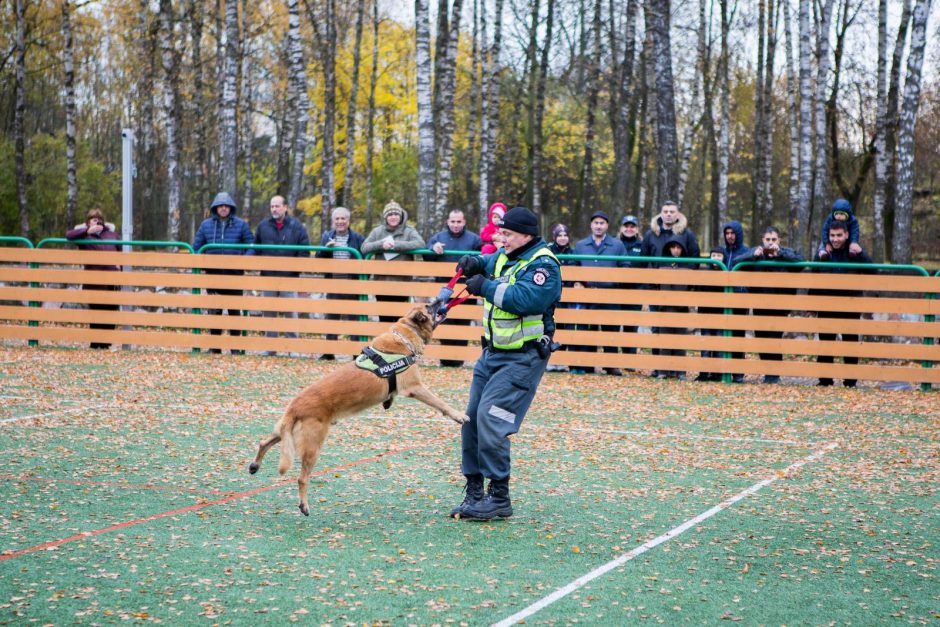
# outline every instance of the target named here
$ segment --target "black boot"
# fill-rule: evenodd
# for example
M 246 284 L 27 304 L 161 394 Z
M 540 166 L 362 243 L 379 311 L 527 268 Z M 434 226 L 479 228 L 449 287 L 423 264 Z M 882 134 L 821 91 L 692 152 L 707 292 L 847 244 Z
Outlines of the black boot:
M 513 512 L 509 495 L 509 477 L 499 480 L 490 480 L 486 496 L 477 503 L 467 506 L 460 516 L 472 520 L 491 520 L 495 518 L 507 518 L 512 516 Z
M 461 504 L 454 508 L 449 513 L 449 517 L 461 517 L 468 506 L 475 505 L 484 498 L 484 479 L 482 475 L 477 474 L 475 475 L 466 475 L 465 496 Z

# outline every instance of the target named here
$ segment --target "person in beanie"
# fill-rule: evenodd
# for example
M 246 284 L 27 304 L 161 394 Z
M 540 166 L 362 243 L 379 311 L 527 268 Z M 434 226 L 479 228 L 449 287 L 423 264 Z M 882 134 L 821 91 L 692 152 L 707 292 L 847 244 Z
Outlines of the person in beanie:
M 376 258 L 392 261 L 409 261 L 414 259 L 414 255 L 407 253 L 417 249 L 425 248 L 425 242 L 417 230 L 407 224 L 408 214 L 396 201 L 392 200 L 385 205 L 382 214 L 383 223 L 373 229 L 362 245 L 361 251 L 364 256 L 376 252 Z M 409 296 L 389 295 L 376 295 L 376 300 L 380 302 L 408 302 Z M 392 323 L 399 319 L 397 315 L 378 316 L 381 322 Z M 407 279 L 402 277 L 389 275 L 383 280 L 402 281 Z M 383 277 L 375 276 L 375 280 Z
M 457 264 L 467 278 L 467 291 L 484 299 L 482 352 L 474 368 L 467 411 L 470 420 L 462 426 L 462 472 L 466 478 L 465 499 L 449 512 L 452 517 L 474 520 L 487 520 L 510 517 L 513 513 L 509 491 L 511 469 L 509 436 L 518 432 L 548 363 L 555 328 L 554 310 L 561 296 L 562 282 L 559 262 L 539 233 L 538 218 L 530 209 L 515 206 L 504 214 L 501 227 L 505 242 L 500 251 L 483 256 L 465 255 Z M 484 493 L 484 478 L 489 478 L 488 490 Z
M 556 256 L 561 255 L 569 255 L 574 254 L 573 249 L 570 243 L 570 235 L 568 227 L 565 224 L 559 223 L 552 228 L 551 234 L 552 243 L 549 244 L 549 248 Z M 570 370 L 567 365 L 548 364 L 547 372 L 561 372 Z M 557 329 L 573 330 L 575 325 L 568 323 L 561 323 L 556 325 Z M 564 260 L 559 260 L 561 266 L 572 266 L 577 265 L 576 260 L 566 259 Z M 569 302 L 559 302 L 556 308 L 574 308 L 573 304 Z M 571 281 L 563 282 L 563 288 L 571 288 L 573 284 Z M 562 345 L 559 350 L 566 351 L 569 347 Z
M 248 223 L 237 216 L 237 204 L 227 192 L 220 192 L 215 197 L 209 209 L 210 216 L 200 224 L 193 241 L 193 248 L 198 254 L 203 246 L 207 244 L 254 244 L 254 238 Z M 252 255 L 252 250 L 243 248 L 221 248 L 208 250 L 205 254 Z M 242 296 L 244 291 L 238 289 L 207 289 L 206 293 L 211 295 Z M 244 275 L 244 269 L 206 269 L 205 274 Z M 228 316 L 242 316 L 241 309 L 225 309 Z M 221 315 L 223 309 L 207 309 L 209 315 Z M 242 336 L 241 331 L 233 329 L 228 332 L 234 336 Z M 220 335 L 222 331 L 218 329 L 210 329 L 211 335 Z M 232 354 L 244 354 L 243 350 L 232 349 Z M 209 353 L 221 353 L 220 349 L 210 349 Z

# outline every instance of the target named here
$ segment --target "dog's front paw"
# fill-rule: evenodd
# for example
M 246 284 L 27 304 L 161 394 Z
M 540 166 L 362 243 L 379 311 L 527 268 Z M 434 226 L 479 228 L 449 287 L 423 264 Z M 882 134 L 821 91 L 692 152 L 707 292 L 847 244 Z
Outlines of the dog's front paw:
M 467 415 L 463 414 L 452 414 L 448 416 L 457 423 L 462 425 L 470 421 L 470 419 Z

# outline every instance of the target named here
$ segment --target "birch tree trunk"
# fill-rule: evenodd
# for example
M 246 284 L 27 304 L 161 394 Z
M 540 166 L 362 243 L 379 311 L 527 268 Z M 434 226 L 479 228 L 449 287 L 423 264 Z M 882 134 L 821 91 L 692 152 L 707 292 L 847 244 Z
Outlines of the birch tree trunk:
M 887 0 L 879 0 L 878 19 L 877 109 L 876 118 L 875 149 L 876 153 L 873 195 L 873 248 L 870 254 L 876 262 L 883 262 L 886 257 L 886 244 L 884 222 L 886 172 L 888 160 L 885 154 L 885 147 L 887 96 L 886 84 L 887 72 Z
M 791 224 L 790 241 L 792 246 L 800 250 L 809 251 L 811 239 L 812 169 L 812 101 L 813 97 L 811 68 L 812 58 L 812 50 L 810 42 L 810 0 L 799 0 L 799 27 L 800 101 L 799 105 L 800 125 L 800 152 L 799 199 L 796 223 Z
M 545 90 L 549 66 L 549 58 L 553 35 L 555 0 L 547 0 L 546 27 L 545 38 L 540 57 L 536 85 L 532 155 L 531 176 L 532 180 L 531 193 L 532 210 L 538 215 L 542 215 L 542 175 L 543 143 L 543 126 L 545 106 Z
M 728 10 L 728 0 L 720 0 L 721 24 L 721 47 L 720 70 L 718 81 L 720 97 L 719 124 L 719 132 L 717 152 L 718 172 L 718 186 L 717 209 L 719 226 L 727 222 L 728 218 L 728 187 L 729 165 L 730 83 L 729 56 L 730 17 Z
M 321 175 L 321 224 L 325 228 L 330 222 L 330 212 L 336 204 L 334 167 L 335 163 L 334 132 L 335 126 L 336 102 L 335 55 L 337 42 L 336 27 L 335 0 L 326 0 L 325 40 L 321 48 L 321 61 L 323 65 L 325 94 L 324 99 L 324 120 L 322 133 L 323 139 L 323 153 Z M 303 93 L 299 96 L 303 100 Z
M 283 63 L 288 69 L 288 75 L 286 89 L 286 97 L 283 103 L 283 111 L 278 128 L 279 148 L 277 154 L 277 169 L 276 173 L 278 193 L 289 196 L 293 148 L 300 90 L 297 81 L 293 79 L 290 72 L 292 46 L 289 25 L 288 30 L 288 36 L 285 40 L 284 50 L 279 55 Z M 295 5 L 298 0 L 291 0 Z
M 637 0 L 627 0 L 622 60 L 618 52 L 616 22 L 612 17 L 610 27 L 611 56 L 616 64 L 610 75 L 610 110 L 609 115 L 613 138 L 614 166 L 611 210 L 616 206 L 630 205 L 630 162 L 632 150 L 633 136 L 630 114 L 631 107 L 634 101 L 633 83 L 635 48 Z M 611 0 L 611 16 L 613 15 L 613 0 Z
M 601 0 L 595 0 L 591 30 L 592 48 L 591 60 L 588 75 L 588 91 L 587 114 L 584 147 L 584 155 L 581 179 L 579 205 L 581 212 L 594 210 L 593 201 L 593 178 L 594 128 L 600 85 L 600 73 L 601 51 L 600 41 L 601 19 Z
M 162 98 L 162 93 L 155 89 L 156 82 L 162 75 L 162 58 L 159 48 L 159 38 L 160 22 L 158 15 L 152 13 L 149 0 L 139 0 L 134 23 L 139 35 L 134 50 L 143 61 L 138 69 L 133 94 L 139 113 L 135 117 L 136 126 L 137 148 L 136 161 L 141 164 L 152 164 L 148 167 L 138 168 L 138 176 L 134 186 L 135 190 L 134 206 L 153 208 L 155 169 L 157 161 L 154 155 L 156 141 L 155 134 L 155 99 Z M 146 233 L 147 236 L 162 237 L 164 233 Z
M 656 204 L 661 206 L 666 199 L 674 200 L 677 189 L 677 141 L 674 85 L 671 60 L 670 17 L 670 0 L 648 0 L 647 7 L 648 28 L 652 30 L 654 50 L 656 101 L 657 187 Z
M 289 183 L 287 197 L 287 203 L 292 209 L 296 208 L 303 188 L 303 168 L 306 156 L 307 136 L 307 128 L 309 121 L 309 98 L 307 88 L 306 61 L 300 34 L 300 16 L 298 0 L 288 0 L 289 83 L 296 102 L 296 107 L 287 113 L 289 117 L 293 112 L 293 121 L 291 125 L 294 133 L 291 143 L 291 153 Z
M 887 159 L 885 185 L 885 211 L 884 220 L 886 247 L 890 249 L 894 240 L 897 188 L 897 158 L 896 151 L 898 138 L 900 86 L 900 80 L 903 54 L 907 37 L 907 33 L 911 23 L 911 5 L 910 0 L 903 0 L 902 12 L 894 48 L 888 86 L 887 108 L 886 112 L 885 155 Z
M 500 62 L 500 55 L 502 23 L 503 0 L 496 0 L 492 43 L 489 48 L 489 70 L 487 74 L 484 64 L 484 78 L 485 82 L 483 124 L 481 130 L 481 151 L 479 169 L 479 203 L 481 214 L 485 216 L 491 195 L 490 184 L 492 171 L 493 155 L 496 149 L 496 133 L 499 117 L 499 100 L 501 67 Z
M 206 146 L 207 140 L 206 124 L 209 116 L 205 115 L 206 107 L 202 62 L 202 35 L 205 16 L 205 3 L 200 0 L 189 0 L 188 9 L 193 68 L 193 85 L 192 108 L 195 113 L 194 117 L 195 144 L 197 164 L 196 171 L 196 197 L 200 203 L 205 203 L 209 195 L 209 173 L 208 154 Z
M 473 176 L 476 169 L 475 153 L 477 142 L 478 121 L 482 116 L 481 112 L 480 65 L 479 26 L 478 14 L 479 10 L 479 0 L 473 0 L 471 39 L 470 81 L 469 94 L 469 108 L 467 130 L 466 152 L 462 166 L 462 175 L 465 193 L 468 199 L 474 198 L 473 181 Z M 480 224 L 481 228 L 485 224 L 486 216 L 484 215 Z M 476 203 L 470 203 L 472 207 Z
M 181 207 L 182 183 L 182 175 L 179 162 L 181 141 L 179 127 L 178 78 L 179 64 L 175 47 L 174 18 L 171 0 L 160 0 L 160 39 L 163 70 L 163 105 L 166 129 L 167 197 L 167 240 L 178 241 Z
M 428 220 L 434 200 L 434 163 L 435 157 L 434 134 L 434 120 L 432 108 L 430 34 L 428 0 L 415 0 L 416 40 L 416 86 L 419 142 L 418 149 L 417 202 L 416 220 L 417 228 L 427 237 L 430 227 Z
M 757 232 L 758 228 L 762 230 L 773 223 L 773 200 L 772 187 L 774 119 L 773 112 L 774 76 L 774 69 L 776 62 L 777 29 L 778 27 L 777 14 L 780 7 L 772 0 L 768 0 L 765 73 L 763 86 L 758 86 L 764 93 L 762 101 L 763 109 L 763 136 L 762 140 L 763 152 L 758 157 L 761 185 L 758 190 L 758 215 L 760 224 L 754 226 L 754 236 L 752 240 L 756 242 L 761 234 Z
M 699 95 L 702 78 L 705 74 L 706 56 L 706 32 L 707 28 L 706 13 L 706 0 L 699 0 L 699 26 L 697 36 L 697 66 L 698 70 L 692 80 L 692 91 L 690 103 L 690 114 L 684 134 L 682 152 L 680 158 L 676 200 L 681 210 L 683 205 L 694 138 L 697 129 L 701 124 L 702 116 L 698 116 L 697 121 L 695 117 L 699 109 Z
M 379 50 L 378 39 L 379 33 L 378 0 L 372 0 L 372 32 L 373 38 L 372 59 L 367 120 L 366 173 L 367 190 L 366 195 L 366 218 L 367 232 L 371 232 L 371 224 L 373 212 L 374 192 L 373 167 L 374 151 L 374 128 L 375 106 L 375 96 L 378 72 L 378 58 Z
M 824 216 L 830 201 L 830 153 L 826 131 L 826 98 L 829 70 L 829 58 L 830 54 L 829 37 L 833 0 L 824 0 L 820 14 L 817 33 L 817 68 L 814 115 L 815 127 L 815 157 L 813 202 L 809 222 L 802 227 L 809 231 L 810 239 L 814 247 L 819 244 L 815 239 L 816 230 L 814 226 L 817 221 L 814 216 Z
M 358 0 L 357 5 L 353 57 L 353 68 L 351 78 L 351 86 L 347 111 L 346 134 L 346 155 L 344 172 L 342 204 L 348 208 L 352 207 L 354 187 L 354 161 L 356 142 L 356 121 L 361 55 L 361 45 L 365 4 L 365 0 Z
M 239 43 L 238 7 L 236 0 L 225 0 L 225 39 L 223 69 L 223 83 L 220 116 L 220 145 L 221 153 L 219 178 L 221 189 L 231 194 L 236 194 L 237 180 L 237 122 L 236 118 L 237 96 L 238 49 Z
M 538 35 L 541 16 L 541 0 L 532 0 L 530 6 L 528 32 L 528 44 L 526 50 L 525 57 L 527 80 L 525 97 L 527 121 L 524 133 L 524 141 L 526 149 L 526 174 L 525 179 L 526 193 L 523 205 L 533 208 L 532 200 L 534 143 L 535 117 L 535 102 L 540 70 L 538 51 Z
M 899 264 L 910 264 L 912 259 L 911 238 L 913 209 L 914 163 L 914 133 L 918 110 L 921 87 L 921 75 L 926 39 L 926 28 L 932 0 L 917 0 L 913 12 L 911 26 L 911 39 L 898 136 L 898 177 L 897 206 L 895 216 L 895 226 L 892 242 L 892 262 Z
M 453 137 L 455 129 L 454 108 L 456 85 L 456 59 L 463 0 L 454 0 L 445 51 L 445 59 L 442 69 L 440 97 L 440 118 L 436 120 L 435 127 L 439 128 L 439 141 L 435 144 L 439 154 L 437 163 L 435 190 L 436 203 L 432 224 L 439 224 L 445 222 L 450 204 L 450 189 L 452 174 L 453 146 Z
M 61 9 L 62 15 L 65 105 L 66 121 L 66 141 L 67 185 L 66 224 L 70 229 L 75 223 L 75 218 L 78 190 L 78 186 L 76 170 L 76 126 L 75 122 L 76 112 L 74 77 L 74 52 L 71 13 L 72 9 L 70 0 L 63 0 Z
M 761 158 L 765 150 L 764 142 L 764 109 L 763 105 L 764 95 L 763 87 L 765 68 L 765 44 L 767 13 L 767 0 L 758 0 L 758 19 L 757 30 L 758 34 L 757 47 L 757 58 L 755 84 L 754 135 L 754 156 L 752 164 L 752 197 L 751 218 L 750 222 L 752 242 L 757 227 L 761 191 L 763 187 L 762 175 L 763 171 Z
M 254 91 L 252 81 L 256 74 L 253 70 L 253 60 L 252 40 L 250 36 L 250 13 L 249 0 L 241 0 L 241 8 L 242 22 L 241 29 L 244 34 L 241 40 L 240 57 L 241 78 L 239 128 L 242 132 L 240 143 L 242 150 L 242 159 L 245 183 L 243 190 L 243 217 L 251 224 L 255 224 L 253 217 L 253 160 L 254 152 L 253 95 Z
M 793 54 L 792 33 L 790 15 L 790 7 L 788 2 L 781 2 L 781 8 L 784 17 L 787 88 L 787 116 L 789 124 L 790 148 L 788 196 L 787 215 L 789 228 L 787 232 L 790 246 L 797 246 L 797 241 L 794 237 L 797 231 L 796 226 L 799 222 L 798 209 L 799 205 L 800 165 L 800 128 L 797 104 L 797 96 L 798 82 L 793 63 Z
M 24 0 L 15 0 L 15 17 L 16 27 L 14 51 L 15 77 L 15 96 L 13 134 L 14 138 L 16 191 L 20 220 L 21 236 L 26 238 L 30 237 L 30 228 L 26 189 L 25 144 L 25 127 L 24 123 L 25 111 L 25 17 Z

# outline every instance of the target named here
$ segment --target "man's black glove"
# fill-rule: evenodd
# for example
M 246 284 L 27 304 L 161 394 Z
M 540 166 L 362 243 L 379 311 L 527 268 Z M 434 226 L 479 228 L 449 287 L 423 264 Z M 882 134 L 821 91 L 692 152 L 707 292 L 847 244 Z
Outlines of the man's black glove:
M 485 267 L 483 260 L 480 256 L 472 255 L 465 255 L 460 258 L 457 265 L 457 269 L 462 270 L 465 277 L 469 278 L 484 273 Z
M 483 274 L 476 274 L 467 281 L 466 286 L 468 292 L 473 295 L 480 296 L 482 295 L 483 285 L 486 279 Z

